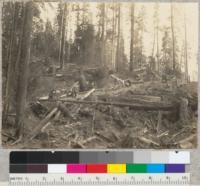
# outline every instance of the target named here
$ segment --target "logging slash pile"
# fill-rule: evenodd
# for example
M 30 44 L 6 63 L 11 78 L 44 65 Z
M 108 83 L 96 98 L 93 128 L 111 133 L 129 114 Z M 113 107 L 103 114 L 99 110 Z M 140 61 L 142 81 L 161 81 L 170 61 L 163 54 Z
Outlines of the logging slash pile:
M 39 93 L 38 91 L 44 84 L 37 88 L 37 96 L 33 94 L 32 98 L 29 101 L 26 113 L 24 135 L 20 142 L 16 143 L 16 139 L 7 137 L 6 145 L 10 147 L 15 143 L 15 147 L 26 148 L 111 148 L 153 148 L 157 149 L 164 148 L 193 148 L 197 145 L 196 138 L 197 116 L 197 83 L 182 84 L 178 85 L 174 83 L 173 79 L 163 80 L 159 76 L 152 72 L 148 74 L 140 71 L 135 71 L 134 76 L 127 74 L 119 74 L 108 71 L 102 68 L 86 68 L 83 70 L 74 65 L 69 65 L 64 71 L 57 70 L 53 80 L 54 84 L 54 88 Z

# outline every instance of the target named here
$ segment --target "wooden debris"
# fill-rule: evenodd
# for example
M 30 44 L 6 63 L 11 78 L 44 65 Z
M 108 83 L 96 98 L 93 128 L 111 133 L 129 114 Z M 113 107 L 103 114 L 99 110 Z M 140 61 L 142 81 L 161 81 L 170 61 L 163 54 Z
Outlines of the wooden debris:
M 162 115 L 163 115 L 162 111 L 159 111 L 158 114 L 158 120 L 156 130 L 158 134 L 161 129 L 162 123 Z
M 124 86 L 128 87 L 131 86 L 132 82 L 129 80 L 128 79 L 124 80 L 120 78 L 115 75 L 111 74 L 113 75 L 110 75 L 113 79 L 120 83 Z
M 20 137 L 15 141 L 10 145 L 13 146 L 21 142 L 22 140 L 22 135 L 20 135 Z
M 74 141 L 71 141 L 71 147 L 75 148 L 79 148 L 83 149 L 87 148 L 80 142 Z
M 133 104 L 118 102 L 111 102 L 95 101 L 88 101 L 76 100 L 64 99 L 66 100 L 58 99 L 56 100 L 48 100 L 51 101 L 58 101 L 71 103 L 78 104 L 98 104 L 109 105 L 121 107 L 128 107 L 134 110 L 138 110 L 151 111 L 163 110 L 164 111 L 173 111 L 177 106 L 176 104 L 162 103 L 157 103 L 144 105 L 138 104 Z
M 146 95 L 134 95 L 134 99 L 135 98 L 149 102 L 161 102 L 161 97 L 160 96 Z
M 155 76 L 153 77 L 155 77 L 159 80 L 161 81 L 162 78 L 161 77 L 157 72 L 153 71 L 150 72 Z
M 36 117 L 40 118 L 45 117 L 43 116 L 47 113 L 48 109 L 38 101 L 37 101 L 33 103 L 31 103 L 29 104 L 31 109 L 33 113 Z
M 144 68 L 139 68 L 134 70 L 133 73 L 144 73 L 142 72 L 146 71 L 146 67 L 142 67 Z
M 169 134 L 169 130 L 163 132 L 162 133 L 157 135 L 157 138 L 162 138 L 160 137 L 167 136 Z
M 52 122 L 48 122 L 45 126 L 42 127 L 41 132 L 44 132 L 48 126 L 49 126 L 53 123 Z
M 16 141 L 16 138 L 4 132 L 2 132 L 2 135 L 7 137 L 8 138 L 12 139 L 12 140 Z
M 76 135 L 76 133 L 74 132 L 69 134 L 66 136 L 66 140 L 67 139 Z
M 67 91 L 67 96 L 71 96 L 75 98 L 76 98 L 79 92 L 79 88 L 80 90 L 79 86 L 79 82 L 77 80 L 70 88 L 68 92 Z M 62 97 L 64 96 L 63 94 Z
M 96 89 L 91 89 L 91 90 L 87 92 L 83 95 L 76 99 L 83 100 L 89 97 L 95 90 Z M 79 109 L 79 106 L 77 105 L 75 105 L 71 110 L 72 113 L 78 113 Z
M 62 74 L 58 74 L 58 72 L 55 76 L 59 78 L 65 76 Z
M 93 137 L 90 137 L 82 141 L 82 143 L 83 145 L 97 139 L 97 137 L 95 136 L 91 136 Z
M 141 80 L 138 81 L 130 81 L 132 86 L 132 84 L 143 84 L 145 82 Z
M 57 121 L 59 119 L 61 112 L 62 111 L 58 111 L 54 118 L 54 121 Z
M 58 106 L 58 109 L 62 112 L 65 117 L 69 117 L 70 119 L 75 120 L 75 119 L 71 114 L 69 110 L 70 109 L 66 109 L 68 108 L 63 104 L 61 102 Z
M 45 101 L 49 99 L 49 96 L 44 96 L 37 99 L 40 101 Z
M 49 122 L 44 126 L 42 127 L 41 132 L 44 132 L 48 126 L 49 127 L 52 123 L 53 122 Z M 58 111 L 54 118 L 54 121 L 56 121 L 59 117 L 61 113 L 62 112 Z
M 196 138 L 196 134 L 193 134 L 188 137 L 179 141 L 174 143 L 175 145 L 180 144 L 182 144 L 187 143 L 192 141 Z
M 112 140 L 101 133 L 99 132 L 95 132 L 94 134 L 101 138 L 105 141 L 110 142 L 108 143 L 112 142 Z
M 125 84 L 125 80 L 123 80 L 120 78 L 112 74 L 112 75 L 109 76 L 111 77 L 115 80 L 123 84 L 124 85 Z
M 55 115 L 58 110 L 57 106 L 56 108 L 55 108 L 42 120 L 32 132 L 28 137 L 27 135 L 27 141 L 29 141 L 35 138 L 41 130 L 42 129 L 44 125 L 46 125 L 47 122 Z
M 194 146 L 191 142 L 187 142 L 185 143 L 181 143 L 180 146 L 182 149 L 190 149 L 194 148 Z
M 87 92 L 83 95 L 77 98 L 80 100 L 83 100 L 89 97 L 95 90 L 96 89 L 91 89 L 91 90 Z
M 185 133 L 185 128 L 183 128 L 183 129 L 172 135 L 171 140 L 175 138 L 179 135 L 183 133 L 184 131 Z
M 144 137 L 138 137 L 139 140 L 149 145 L 152 144 L 158 146 L 160 146 L 160 144 L 150 139 L 148 139 Z

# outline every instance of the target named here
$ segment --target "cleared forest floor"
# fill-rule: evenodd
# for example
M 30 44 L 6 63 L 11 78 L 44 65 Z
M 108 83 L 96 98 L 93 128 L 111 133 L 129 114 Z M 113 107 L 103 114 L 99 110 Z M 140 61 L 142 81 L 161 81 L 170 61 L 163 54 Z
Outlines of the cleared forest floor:
M 53 78 L 51 68 L 43 68 L 43 72 L 37 65 L 32 62 L 32 74 L 29 81 L 30 82 L 28 99 L 25 122 L 24 136 L 19 143 L 15 143 L 16 139 L 12 136 L 14 128 L 13 118 L 10 119 L 9 127 L 3 131 L 3 146 L 9 148 L 102 148 L 152 148 L 156 149 L 165 148 L 195 148 L 197 144 L 197 82 L 192 82 L 186 85 L 182 85 L 174 87 L 172 79 L 164 82 L 153 74 L 143 75 L 143 78 L 136 78 L 127 73 L 112 73 L 96 68 L 81 66 L 84 72 L 87 82 L 93 82 L 87 86 L 87 90 L 81 92 L 76 89 L 76 85 L 79 78 L 79 72 L 80 66 L 72 64 L 67 64 L 65 70 L 57 70 Z M 43 74 L 44 70 L 46 74 Z

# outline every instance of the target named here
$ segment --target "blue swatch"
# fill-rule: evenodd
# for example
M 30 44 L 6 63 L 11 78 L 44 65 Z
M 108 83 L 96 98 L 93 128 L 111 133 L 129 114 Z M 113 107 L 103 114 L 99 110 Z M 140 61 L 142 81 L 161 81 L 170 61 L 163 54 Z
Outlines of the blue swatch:
M 163 164 L 147 164 L 147 173 L 165 173 L 165 165 Z

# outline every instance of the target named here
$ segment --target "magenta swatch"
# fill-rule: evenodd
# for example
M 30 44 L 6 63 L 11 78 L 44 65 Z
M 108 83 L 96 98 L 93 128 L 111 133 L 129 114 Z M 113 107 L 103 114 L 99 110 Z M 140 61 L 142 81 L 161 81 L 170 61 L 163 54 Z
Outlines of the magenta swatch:
M 86 165 L 84 164 L 67 164 L 67 173 L 86 173 Z

